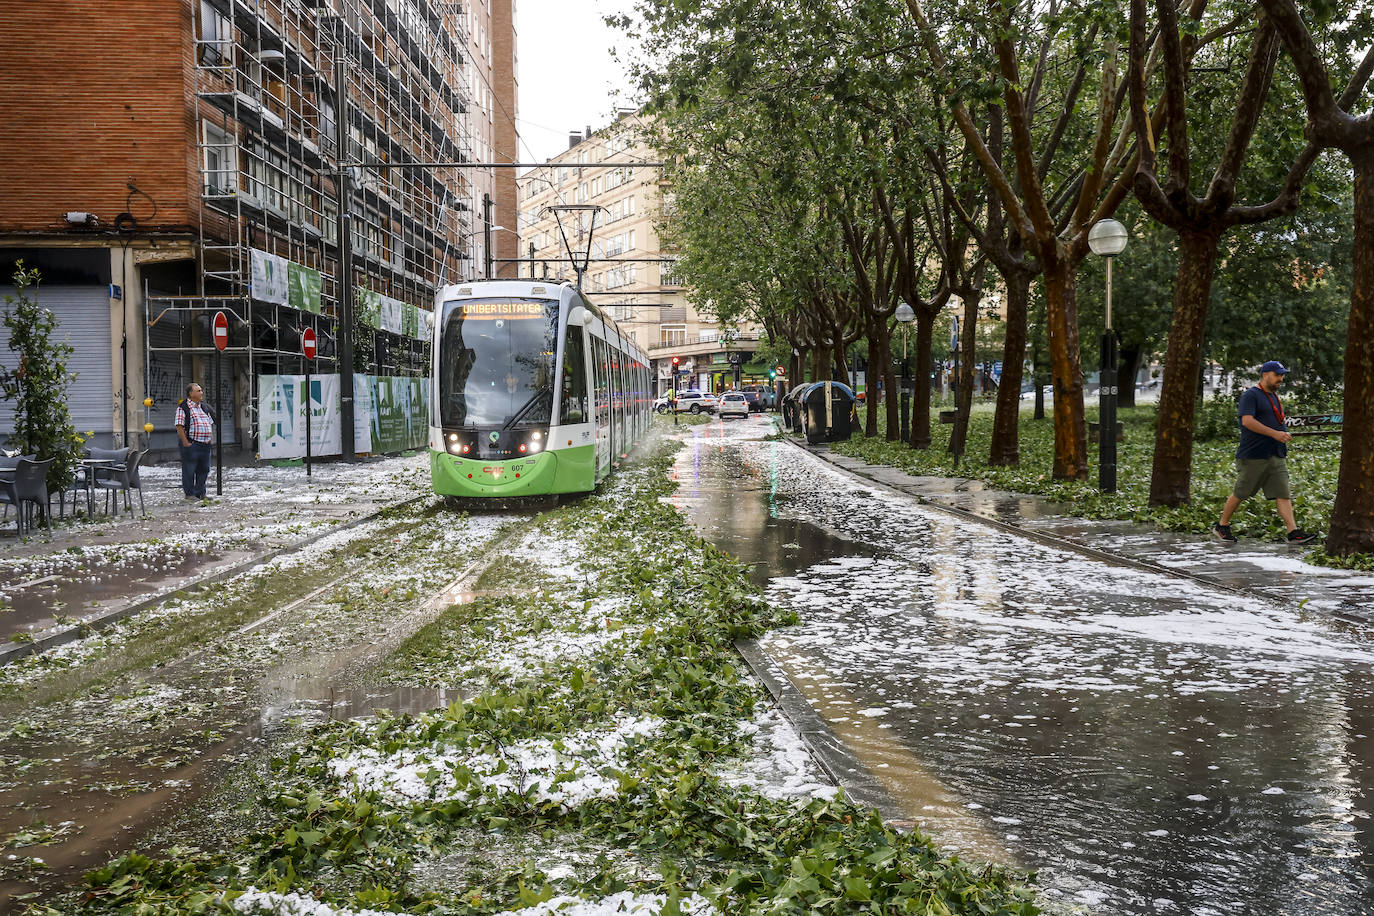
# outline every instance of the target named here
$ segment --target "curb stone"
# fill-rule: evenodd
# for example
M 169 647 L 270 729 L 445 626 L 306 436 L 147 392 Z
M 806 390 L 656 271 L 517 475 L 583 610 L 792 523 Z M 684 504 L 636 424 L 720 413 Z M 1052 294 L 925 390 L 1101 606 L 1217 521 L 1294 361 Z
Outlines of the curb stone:
M 897 827 L 914 829 L 915 824 L 884 788 L 881 783 L 833 733 L 824 718 L 815 711 L 806 698 L 790 679 L 759 646 L 757 639 L 735 641 L 734 647 L 772 698 L 782 715 L 801 737 L 812 758 L 835 786 L 842 787 L 846 796 L 858 804 L 878 810 L 885 821 Z

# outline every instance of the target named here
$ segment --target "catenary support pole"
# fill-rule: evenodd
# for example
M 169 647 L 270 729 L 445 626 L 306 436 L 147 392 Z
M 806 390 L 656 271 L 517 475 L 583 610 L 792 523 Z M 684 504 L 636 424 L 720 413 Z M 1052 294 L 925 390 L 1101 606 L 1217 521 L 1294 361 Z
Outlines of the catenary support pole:
M 1116 447 L 1117 409 L 1117 357 L 1116 340 L 1112 328 L 1112 257 L 1107 257 L 1105 267 L 1105 327 L 1101 342 L 1099 430 L 1099 489 L 1105 493 L 1115 493 L 1117 488 L 1117 451 Z
M 311 419 L 313 404 L 313 399 L 311 385 L 311 359 L 305 358 L 304 375 L 305 379 L 303 400 L 305 413 L 305 466 L 307 477 L 312 477 L 312 423 Z
M 223 490 L 222 432 L 221 391 L 221 372 L 222 352 L 217 347 L 215 358 L 215 415 L 214 420 L 216 455 L 216 496 L 222 496 Z
M 354 308 L 353 272 L 351 242 L 351 220 L 349 204 L 352 192 L 349 170 L 343 164 L 348 157 L 350 137 L 347 130 L 350 120 L 347 95 L 346 48 L 336 46 L 335 77 L 336 156 L 340 165 L 337 176 L 338 202 L 338 269 L 335 283 L 338 321 L 337 343 L 339 372 L 341 453 L 345 462 L 356 461 L 354 423 L 354 369 L 353 362 L 354 330 L 353 326 Z M 350 33 L 345 29 L 345 41 Z

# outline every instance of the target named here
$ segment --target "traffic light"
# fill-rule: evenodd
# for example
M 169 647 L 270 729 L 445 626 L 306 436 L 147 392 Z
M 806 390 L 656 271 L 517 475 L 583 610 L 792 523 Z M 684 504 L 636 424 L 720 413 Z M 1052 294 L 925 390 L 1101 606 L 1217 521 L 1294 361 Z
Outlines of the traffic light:
M 777 371 L 776 368 L 770 368 L 768 371 L 768 376 L 770 381 L 776 379 L 777 375 Z
M 679 356 L 672 356 L 672 364 L 675 369 L 679 366 Z

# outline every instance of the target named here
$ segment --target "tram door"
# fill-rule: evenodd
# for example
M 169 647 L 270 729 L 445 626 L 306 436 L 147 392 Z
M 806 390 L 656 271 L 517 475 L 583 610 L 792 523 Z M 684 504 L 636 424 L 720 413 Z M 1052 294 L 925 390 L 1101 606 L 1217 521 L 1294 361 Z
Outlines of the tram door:
M 605 341 L 599 337 L 591 336 L 592 362 L 594 377 L 594 386 L 596 438 L 596 477 L 599 479 L 609 472 L 611 460 L 611 414 L 608 349 Z

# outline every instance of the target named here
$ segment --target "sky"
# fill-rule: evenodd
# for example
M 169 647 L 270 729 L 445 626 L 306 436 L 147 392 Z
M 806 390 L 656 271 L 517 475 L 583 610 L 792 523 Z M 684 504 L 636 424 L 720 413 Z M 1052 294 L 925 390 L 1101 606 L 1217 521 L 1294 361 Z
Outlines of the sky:
M 610 58 L 612 47 L 625 51 L 623 36 L 604 25 L 603 16 L 632 11 L 634 0 L 516 0 L 516 18 L 519 90 L 517 126 L 521 137 L 520 160 L 543 162 L 567 148 L 569 132 L 597 129 L 610 123 L 614 107 L 633 105 L 623 64 Z

